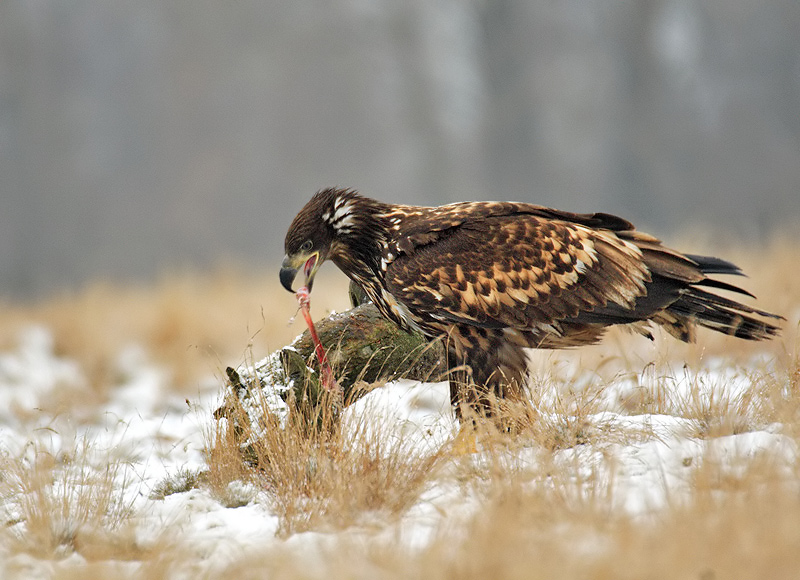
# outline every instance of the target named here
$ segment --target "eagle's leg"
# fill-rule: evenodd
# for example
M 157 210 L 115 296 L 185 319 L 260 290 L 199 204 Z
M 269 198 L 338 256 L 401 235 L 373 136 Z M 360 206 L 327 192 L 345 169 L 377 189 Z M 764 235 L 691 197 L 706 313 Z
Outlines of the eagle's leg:
M 496 365 L 492 368 L 485 365 L 476 368 L 469 365 L 453 352 L 449 350 L 448 358 L 450 397 L 457 419 L 462 424 L 469 423 L 474 424 L 479 421 L 488 421 L 496 423 L 496 427 L 502 431 L 507 431 L 508 407 L 512 404 L 524 400 L 522 387 L 525 371 L 518 372 Z M 489 373 L 480 372 L 479 368 L 491 368 Z
M 528 373 L 527 356 L 523 345 L 527 346 L 526 342 L 505 340 L 508 336 L 499 330 L 495 333 L 458 329 L 457 339 L 450 342 L 447 349 L 451 402 L 462 431 L 476 432 L 491 433 L 501 433 L 518 432 L 521 427 L 530 421 L 530 407 L 524 389 Z M 465 340 L 467 332 L 478 334 L 482 340 Z M 465 439 L 461 433 L 457 439 Z
M 450 395 L 451 404 L 455 412 L 456 417 L 460 424 L 475 423 L 478 419 L 491 417 L 493 412 L 488 390 L 474 381 L 472 368 L 453 352 L 448 350 L 448 360 Z
M 478 417 L 487 410 L 482 408 L 477 404 L 478 394 L 471 379 L 473 369 L 462 363 L 463 359 L 457 356 L 452 350 L 448 348 L 448 366 L 449 372 L 448 376 L 450 389 L 450 400 L 460 427 L 450 446 L 450 453 L 456 456 L 462 456 L 477 453 L 477 441 Z
M 508 383 L 500 372 L 495 372 L 490 376 L 476 380 L 475 373 L 466 365 L 454 365 L 454 359 L 451 354 L 448 358 L 450 365 L 450 390 L 451 400 L 460 428 L 450 447 L 450 453 L 459 456 L 475 453 L 478 449 L 478 441 L 486 442 L 494 440 L 498 435 L 517 432 L 516 426 L 519 417 L 509 410 L 514 402 L 521 400 L 520 393 L 516 382 Z

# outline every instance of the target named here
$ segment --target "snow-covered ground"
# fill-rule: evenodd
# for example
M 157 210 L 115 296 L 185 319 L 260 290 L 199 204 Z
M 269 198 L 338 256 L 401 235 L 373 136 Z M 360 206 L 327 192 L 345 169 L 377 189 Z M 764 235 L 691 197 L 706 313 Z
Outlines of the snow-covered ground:
M 151 365 L 142 351 L 133 346 L 120 353 L 114 375 L 119 378 L 103 403 L 91 402 L 83 413 L 74 398 L 91 397 L 77 364 L 54 355 L 51 336 L 45 328 L 33 327 L 21 335 L 17 349 L 0 354 L 0 451 L 18 465 L 34 470 L 43 455 L 53 458 L 56 471 L 85 447 L 84 459 L 64 481 L 84 478 L 86 469 L 102 475 L 111 457 L 120 461 L 112 474 L 116 506 L 125 509 L 138 545 L 144 549 L 164 540 L 164 530 L 169 530 L 169 539 L 188 553 L 185 567 L 177 567 L 185 577 L 214 574 L 246 555 L 278 546 L 314 561 L 314 553 L 339 536 L 388 537 L 411 548 L 423 547 L 451 520 L 469 517 L 479 505 L 475 498 L 445 477 L 433 483 L 399 520 L 368 528 L 355 526 L 339 532 L 311 530 L 289 536 L 278 535 L 280 520 L 271 510 L 268 492 L 249 484 L 231 484 L 229 508 L 203 488 L 157 497 L 153 491 L 168 477 L 205 469 L 204 450 L 213 421 L 212 413 L 221 400 L 220 380 L 210 379 L 188 400 L 171 390 L 168 375 Z M 794 440 L 781 434 L 781 426 L 753 417 L 740 418 L 749 426 L 744 432 L 717 437 L 696 438 L 699 419 L 668 411 L 690 401 L 698 405 L 724 396 L 732 404 L 759 398 L 748 371 L 710 361 L 701 372 L 686 371 L 668 381 L 670 400 L 663 403 L 664 414 L 631 414 L 623 408 L 632 391 L 647 387 L 647 374 L 635 383 L 621 379 L 598 394 L 600 410 L 583 417 L 591 430 L 620 435 L 591 439 L 590 443 L 564 447 L 549 456 L 577 481 L 607 481 L 614 507 L 645 518 L 688 494 L 692 470 L 711 456 L 734 472 L 743 460 L 765 453 L 791 470 L 798 453 Z M 422 383 L 400 380 L 373 391 L 346 410 L 345 425 L 374 421 L 384 435 L 406 442 L 410 453 L 431 454 L 449 441 L 456 431 L 446 383 Z M 8 533 L 0 538 L 0 578 L 50 576 L 55 568 L 79 568 L 87 563 L 83 556 L 66 546 L 55 560 L 12 547 L 12 540 L 27 537 L 24 503 L 26 490 L 10 484 L 7 475 L 0 502 L 0 518 Z M 512 461 L 535 474 L 542 455 L 535 445 L 514 449 Z M 570 417 L 560 417 L 551 405 L 542 411 L 543 419 L 555 424 Z M 487 452 L 469 457 L 477 468 L 489 460 Z M 76 493 L 65 484 L 60 491 L 54 483 L 51 495 Z M 120 570 L 136 570 L 137 561 L 119 562 Z M 558 392 L 543 393 L 541 401 L 558 398 Z M 744 415 L 758 405 L 737 405 Z M 538 482 L 547 484 L 544 469 Z

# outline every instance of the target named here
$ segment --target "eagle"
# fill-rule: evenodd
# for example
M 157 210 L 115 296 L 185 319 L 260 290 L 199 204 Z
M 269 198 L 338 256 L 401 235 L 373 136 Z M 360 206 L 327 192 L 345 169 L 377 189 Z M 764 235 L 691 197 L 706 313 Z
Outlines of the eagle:
M 658 238 L 637 230 L 627 220 L 605 213 L 577 214 L 522 202 L 462 202 L 436 207 L 389 204 L 365 197 L 353 189 L 329 188 L 318 191 L 293 219 L 285 239 L 285 254 L 280 271 L 280 281 L 289 292 L 301 268 L 309 291 L 319 267 L 328 259 L 361 288 L 382 314 L 406 331 L 418 331 L 431 340 L 441 339 L 446 348 L 450 398 L 460 420 L 468 413 L 486 417 L 496 413 L 498 401 L 523 396 L 528 371 L 526 348 L 556 349 L 597 343 L 609 326 L 626 325 L 652 339 L 649 328 L 657 325 L 682 342 L 694 341 L 697 325 L 746 340 L 770 339 L 780 331 L 771 321 L 783 317 L 746 305 L 712 291 L 722 290 L 753 297 L 748 291 L 710 275 L 743 275 L 738 266 L 718 258 L 682 253 L 664 246 Z

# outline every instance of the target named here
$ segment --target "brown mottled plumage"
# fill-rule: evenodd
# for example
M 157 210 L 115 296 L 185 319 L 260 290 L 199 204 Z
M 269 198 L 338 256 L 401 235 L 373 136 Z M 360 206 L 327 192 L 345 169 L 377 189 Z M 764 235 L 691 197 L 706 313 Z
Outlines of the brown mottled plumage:
M 647 325 L 656 324 L 681 341 L 693 341 L 696 324 L 744 339 L 760 340 L 774 336 L 779 328 L 756 317 L 781 318 L 707 291 L 713 287 L 751 296 L 736 286 L 710 278 L 707 274 L 742 274 L 734 264 L 715 258 L 683 254 L 662 246 L 658 239 L 638 231 L 626 220 L 607 214 L 575 214 L 524 203 L 502 202 L 464 202 L 434 208 L 385 204 L 344 189 L 326 189 L 317 193 L 294 219 L 287 234 L 281 280 L 289 291 L 298 270 L 303 267 L 309 289 L 320 263 L 330 258 L 347 276 L 360 285 L 382 314 L 406 330 L 417 329 L 430 338 L 443 337 L 447 344 L 452 400 L 460 417 L 460 404 L 467 404 L 480 413 L 491 412 L 488 393 L 501 397 L 519 395 L 527 373 L 525 348 L 561 348 L 595 343 L 609 325 L 626 324 L 648 337 Z

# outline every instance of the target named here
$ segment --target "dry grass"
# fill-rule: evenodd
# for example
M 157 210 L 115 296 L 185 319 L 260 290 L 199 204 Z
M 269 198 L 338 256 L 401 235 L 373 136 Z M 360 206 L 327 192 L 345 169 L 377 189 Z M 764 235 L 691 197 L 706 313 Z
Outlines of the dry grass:
M 576 484 L 563 478 L 548 485 L 528 485 L 524 482 L 500 483 L 483 508 L 459 535 L 455 551 L 449 547 L 453 540 L 446 536 L 429 548 L 425 577 L 498 578 L 717 578 L 792 577 L 800 559 L 796 550 L 800 533 L 790 522 L 798 513 L 800 505 L 795 489 L 782 483 L 786 479 L 770 471 L 770 466 L 756 461 L 735 480 L 715 481 L 719 467 L 706 462 L 695 476 L 694 492 L 685 504 L 678 503 L 655 522 L 640 523 L 608 508 L 608 491 L 600 481 L 581 481 L 595 493 L 577 493 Z M 444 567 L 436 560 L 443 555 L 447 558 Z
M 693 421 L 689 437 L 704 441 L 772 426 L 800 446 L 800 274 L 794 240 L 772 239 L 760 253 L 746 248 L 714 248 L 714 239 L 673 245 L 734 260 L 751 276 L 742 284 L 759 296 L 759 305 L 788 317 L 781 339 L 756 345 L 701 331 L 700 343 L 688 346 L 660 337 L 655 344 L 616 331 L 602 347 L 537 355 L 534 362 L 533 419 L 514 442 L 492 447 L 482 460 L 416 455 L 386 431 L 367 423 L 351 425 L 348 436 L 324 420 L 316 430 L 291 422 L 283 429 L 275 421 L 247 464 L 239 453 L 241 440 L 223 420 L 208 431 L 208 473 L 177 473 L 153 493 L 156 498 L 199 486 L 209 490 L 224 505 L 234 507 L 245 501 L 235 484 L 244 481 L 263 491 L 285 537 L 304 531 L 354 530 L 353 534 L 332 534 L 309 553 L 279 542 L 257 553 L 247 553 L 211 573 L 192 565 L 192 551 L 178 540 L 140 543 L 128 507 L 120 502 L 119 483 L 125 465 L 113 457 L 98 455 L 84 442 L 59 457 L 32 450 L 21 458 L 2 456 L 1 497 L 18 510 L 0 535 L 0 543 L 8 553 L 28 553 L 53 561 L 74 552 L 88 560 L 81 569 L 55 563 L 50 577 L 160 578 L 193 568 L 197 577 L 276 578 L 551 578 L 636 579 L 795 578 L 800 567 L 800 493 L 800 467 L 763 456 L 745 457 L 733 468 L 708 451 L 686 466 L 687 489 L 668 497 L 668 507 L 649 517 L 630 516 L 614 506 L 616 464 L 608 448 L 654 435 L 598 423 L 593 417 L 604 409 L 605 389 L 622 381 L 632 384 L 631 396 L 619 405 L 627 415 L 666 414 Z M 0 315 L 0 346 L 12 344 L 16 330 L 35 320 L 54 330 L 58 353 L 78 361 L 95 395 L 70 404 L 99 405 L 118 381 L 116 357 L 129 342 L 144 345 L 152 359 L 171 370 L 176 389 L 189 392 L 197 381 L 256 354 L 256 359 L 289 342 L 303 327 L 286 325 L 297 304 L 278 285 L 275 276 L 226 271 L 211 275 L 185 274 L 169 277 L 150 288 L 122 288 L 102 283 L 37 305 L 7 305 Z M 393 531 L 434 484 L 463 491 L 463 504 L 422 503 L 441 516 L 430 541 L 414 548 L 397 541 Z M 724 384 L 703 384 L 694 371 L 720 358 L 749 368 L 750 389 L 733 396 Z M 314 316 L 348 305 L 345 280 L 333 275 L 316 283 Z M 562 458 L 585 449 L 598 454 L 598 469 L 582 470 Z M 680 379 L 691 387 L 678 396 L 672 387 Z M 143 562 L 135 569 L 118 564 L 128 559 Z
M 230 566 L 224 573 L 243 580 L 260 577 L 267 568 L 276 578 L 293 578 L 476 579 L 577 579 L 616 580 L 648 578 L 661 579 L 708 579 L 795 578 L 800 565 L 800 530 L 796 525 L 800 504 L 796 485 L 762 458 L 746 462 L 736 477 L 719 478 L 720 466 L 707 460 L 694 470 L 692 493 L 655 519 L 639 520 L 609 508 L 610 483 L 592 476 L 578 480 L 563 472 L 544 479 L 531 479 L 531 474 L 509 471 L 494 474 L 493 482 L 476 498 L 481 507 L 472 515 L 440 527 L 433 541 L 419 551 L 381 539 L 365 543 L 362 538 L 343 538 L 331 546 L 322 546 L 319 553 L 299 558 L 296 552 L 278 547 Z
M 309 530 L 334 530 L 356 525 L 370 525 L 380 521 L 393 521 L 412 505 L 435 477 L 441 454 L 420 455 L 413 452 L 402 438 L 393 437 L 378 423 L 362 418 L 345 426 L 337 418 L 329 416 L 293 416 L 282 427 L 265 407 L 263 435 L 242 455 L 242 442 L 250 439 L 252 432 L 236 433 L 227 421 L 218 422 L 208 449 L 209 478 L 214 489 L 223 494 L 232 481 L 243 479 L 255 482 L 267 490 L 273 510 L 280 518 L 280 534 L 286 535 Z M 318 409 L 330 409 L 334 402 L 325 400 Z
M 7 510 L 11 506 L 11 518 L 6 525 L 13 539 L 14 549 L 45 558 L 59 557 L 75 551 L 90 559 L 111 556 L 121 544 L 128 557 L 133 557 L 129 545 L 132 535 L 124 526 L 131 510 L 123 502 L 121 493 L 126 485 L 124 464 L 103 453 L 98 454 L 89 441 L 82 440 L 56 455 L 31 443 L 23 456 L 18 458 L 4 457 L 2 461 L 4 477 L 0 487 L 0 492 Z

